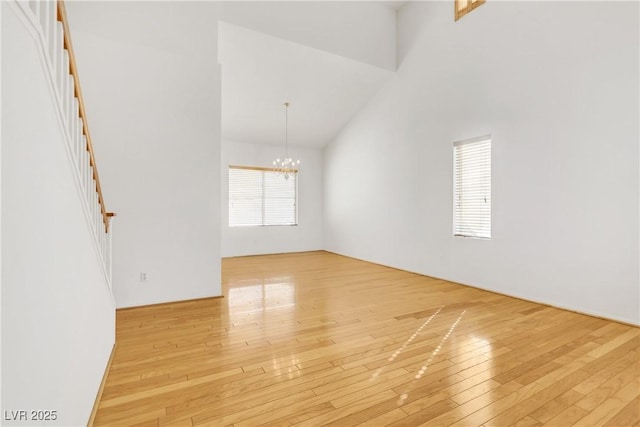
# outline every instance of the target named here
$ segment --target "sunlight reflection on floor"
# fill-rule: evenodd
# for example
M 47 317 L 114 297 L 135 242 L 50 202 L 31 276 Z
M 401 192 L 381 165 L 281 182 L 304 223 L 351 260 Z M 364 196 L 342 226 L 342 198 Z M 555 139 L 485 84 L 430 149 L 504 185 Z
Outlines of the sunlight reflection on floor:
M 228 304 L 231 315 L 235 314 L 244 314 L 257 311 L 280 309 L 291 307 L 295 305 L 295 283 L 290 276 L 284 276 L 258 280 L 248 280 L 237 283 L 229 287 L 228 296 Z
M 416 383 L 426 372 L 430 364 L 434 358 L 441 350 L 443 345 L 451 335 L 462 319 L 466 311 L 467 310 L 463 310 L 456 320 L 452 324 L 448 331 L 442 338 L 438 345 L 433 351 L 429 357 L 425 362 L 414 378 L 414 379 L 408 386 L 405 392 L 401 394 L 400 398 L 398 400 L 398 406 L 402 405 L 407 399 L 409 395 L 411 390 L 416 387 Z
M 437 311 L 430 316 L 405 342 L 402 346 L 397 349 L 388 359 L 387 365 L 395 360 L 406 348 L 422 331 L 433 319 L 441 311 L 444 306 L 440 306 Z M 377 369 L 371 376 L 370 380 L 375 380 L 379 375 L 385 367 L 386 365 Z

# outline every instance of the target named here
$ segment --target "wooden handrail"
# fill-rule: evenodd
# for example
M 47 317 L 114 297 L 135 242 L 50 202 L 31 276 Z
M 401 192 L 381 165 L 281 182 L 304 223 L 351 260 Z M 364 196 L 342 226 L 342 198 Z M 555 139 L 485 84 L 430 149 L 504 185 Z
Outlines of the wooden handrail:
M 89 161 L 92 168 L 93 176 L 96 186 L 96 191 L 98 195 L 98 200 L 105 228 L 105 232 L 109 231 L 109 218 L 116 214 L 109 215 L 106 209 L 95 159 L 84 103 L 73 49 L 65 6 L 63 0 L 57 0 L 57 20 L 60 21 L 63 27 L 63 47 L 67 50 L 69 58 L 69 72 L 74 79 L 75 93 L 79 106 L 79 115 L 83 125 L 83 133 L 86 138 L 86 149 L 89 154 Z

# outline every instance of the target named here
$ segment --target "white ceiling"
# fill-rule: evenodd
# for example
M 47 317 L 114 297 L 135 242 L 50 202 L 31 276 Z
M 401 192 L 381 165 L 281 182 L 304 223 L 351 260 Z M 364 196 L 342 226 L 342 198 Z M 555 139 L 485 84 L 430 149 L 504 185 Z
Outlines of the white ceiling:
M 394 64 L 388 67 L 389 57 L 395 64 L 395 11 L 406 2 L 382 1 L 293 2 L 226 2 L 225 19 L 236 19 L 235 25 L 219 21 L 218 40 L 219 59 L 222 70 L 222 136 L 224 140 L 278 145 L 284 143 L 284 102 L 289 101 L 289 140 L 292 145 L 322 147 L 331 141 L 345 124 L 361 109 L 393 74 Z M 73 30 L 90 33 L 127 42 L 131 41 L 155 48 L 209 58 L 203 52 L 212 51 L 211 40 L 215 40 L 215 27 L 210 24 L 211 16 L 221 16 L 216 2 L 78 2 L 69 2 L 68 9 Z M 241 16 L 229 10 L 230 6 L 243 7 Z
M 345 124 L 357 113 L 391 76 L 393 72 L 358 61 L 230 24 L 221 22 L 219 26 L 219 56 L 222 68 L 222 136 L 223 140 L 267 144 L 284 144 L 284 101 L 290 102 L 289 113 L 289 144 L 310 147 L 322 147 L 331 141 Z
M 387 7 L 389 7 L 395 10 L 399 9 L 409 1 L 391 0 L 382 0 L 378 2 L 378 3 L 382 4 Z

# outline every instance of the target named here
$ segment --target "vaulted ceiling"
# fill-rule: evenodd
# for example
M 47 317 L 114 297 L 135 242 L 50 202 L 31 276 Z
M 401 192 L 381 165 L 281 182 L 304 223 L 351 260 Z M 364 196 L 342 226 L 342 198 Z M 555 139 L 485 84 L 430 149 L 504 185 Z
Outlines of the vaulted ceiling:
M 331 141 L 345 124 L 357 113 L 394 74 L 396 69 L 396 11 L 406 2 L 384 1 L 344 1 L 170 2 L 72 2 L 67 6 L 73 30 L 126 43 L 135 43 L 154 49 L 183 54 L 210 63 L 219 62 L 221 69 L 221 131 L 223 140 L 262 144 L 282 144 L 284 139 L 284 102 L 289 102 L 289 140 L 292 145 L 322 147 Z M 216 37 L 218 44 L 218 56 L 213 55 Z M 215 16 L 219 25 L 210 25 Z
M 328 143 L 386 81 L 393 72 L 335 54 L 229 24 L 221 24 L 219 37 L 222 72 L 222 135 L 225 140 L 255 143 L 279 144 L 284 141 L 285 113 L 283 103 L 289 101 L 289 142 L 293 145 L 321 147 Z
M 312 147 L 323 147 L 333 139 L 340 130 L 371 98 L 395 72 L 395 13 L 405 2 L 381 2 L 301 2 L 283 2 L 243 3 L 243 10 L 224 9 L 223 18 L 233 23 L 221 22 L 219 26 L 219 59 L 222 69 L 222 136 L 225 140 L 255 143 L 280 144 L 284 139 L 284 101 L 289 102 L 289 144 Z

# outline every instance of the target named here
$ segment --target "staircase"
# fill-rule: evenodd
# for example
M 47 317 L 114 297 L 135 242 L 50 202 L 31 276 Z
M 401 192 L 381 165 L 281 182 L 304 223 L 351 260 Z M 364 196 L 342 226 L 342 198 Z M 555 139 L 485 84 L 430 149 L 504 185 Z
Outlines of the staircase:
M 111 241 L 112 232 L 110 223 L 115 214 L 107 211 L 104 201 L 90 133 L 87 121 L 87 116 L 76 66 L 67 18 L 63 1 L 30 0 L 15 2 L 39 46 L 42 54 L 42 62 L 63 132 L 68 157 L 82 203 L 85 218 L 93 239 L 95 250 L 110 288 L 112 272 Z

